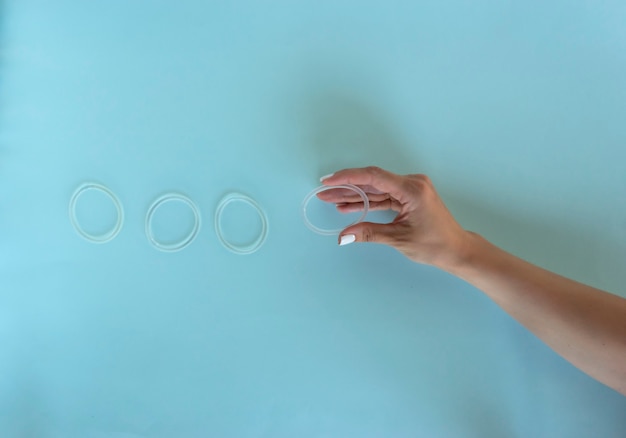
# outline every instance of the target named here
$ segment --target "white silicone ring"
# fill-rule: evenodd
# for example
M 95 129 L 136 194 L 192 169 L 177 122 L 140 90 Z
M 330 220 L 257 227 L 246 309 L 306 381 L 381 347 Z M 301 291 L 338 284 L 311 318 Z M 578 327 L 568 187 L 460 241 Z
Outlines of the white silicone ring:
M 145 222 L 145 233 L 150 243 L 158 250 L 166 252 L 175 252 L 183 249 L 192 243 L 198 234 L 200 229 L 201 223 L 200 213 L 198 209 L 191 199 L 181 194 L 175 193 L 169 193 L 160 197 L 152 203 L 148 211 Z M 159 207 L 165 203 L 174 201 L 181 202 L 189 206 L 193 213 L 194 217 L 194 226 L 190 233 L 180 241 L 170 244 L 165 244 L 157 240 L 153 234 L 152 225 L 152 221 L 154 214 Z
M 348 185 L 325 186 L 321 186 L 315 189 L 306 196 L 302 204 L 302 216 L 307 227 L 311 230 L 321 235 L 325 235 L 329 236 L 338 235 L 346 227 L 354 225 L 363 221 L 369 210 L 369 200 L 366 193 L 360 188 L 354 185 L 346 184 Z M 364 208 L 362 214 L 357 220 L 343 228 L 337 229 L 323 229 L 318 227 L 311 223 L 307 215 L 307 208 L 310 201 L 319 193 L 333 189 L 348 189 L 357 193 L 363 200 Z
M 226 195 L 222 198 L 217 207 L 215 214 L 215 230 L 220 243 L 227 249 L 235 254 L 246 255 L 256 252 L 264 243 L 268 234 L 268 220 L 266 214 L 255 200 L 241 193 L 234 192 Z M 254 208 L 258 214 L 261 220 L 261 231 L 258 237 L 251 243 L 247 245 L 236 245 L 228 241 L 224 236 L 221 222 L 221 218 L 225 207 L 234 202 L 242 202 Z
M 114 193 L 109 189 L 103 185 L 93 182 L 85 183 L 78 187 L 71 198 L 69 206 L 69 216 L 73 227 L 79 235 L 89 242 L 97 244 L 107 243 L 113 239 L 118 235 L 122 228 L 124 220 L 124 211 L 121 203 Z M 76 206 L 78 198 L 84 193 L 90 190 L 95 190 L 103 193 L 112 200 L 117 212 L 117 222 L 111 230 L 101 235 L 93 235 L 83 230 L 78 221 L 76 213 Z

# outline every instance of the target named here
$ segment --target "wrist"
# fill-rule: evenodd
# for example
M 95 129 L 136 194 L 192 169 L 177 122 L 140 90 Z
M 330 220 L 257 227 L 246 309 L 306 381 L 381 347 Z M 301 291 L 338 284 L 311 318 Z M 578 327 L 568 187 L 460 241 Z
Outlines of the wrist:
M 484 240 L 479 234 L 471 231 L 463 230 L 450 252 L 450 255 L 441 261 L 441 263 L 436 264 L 437 267 L 445 271 L 454 275 L 457 275 L 471 264 Z

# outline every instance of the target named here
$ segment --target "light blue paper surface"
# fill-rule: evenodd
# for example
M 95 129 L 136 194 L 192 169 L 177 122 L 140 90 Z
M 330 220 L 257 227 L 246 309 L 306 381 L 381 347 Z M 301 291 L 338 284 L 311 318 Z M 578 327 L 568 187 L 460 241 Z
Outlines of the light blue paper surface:
M 426 172 L 461 223 L 520 256 L 574 279 L 626 296 L 626 10 L 624 1 L 358 1 L 109 1 L 105 2 L 0 0 L 0 437 L 623 437 L 626 433 L 626 398 L 591 379 L 559 357 L 474 288 L 434 268 L 412 264 L 390 248 L 373 245 L 336 246 L 335 240 L 309 232 L 300 216 L 300 203 L 322 176 L 343 167 L 375 164 L 400 173 Z M 265 245 L 252 256 L 237 256 L 221 247 L 214 232 L 213 213 L 221 197 L 234 189 L 254 197 L 267 213 L 271 232 Z M 84 181 L 99 181 L 115 192 L 125 207 L 125 226 L 114 241 L 100 246 L 84 242 L 71 227 L 67 207 L 73 191 Z M 171 190 L 186 194 L 198 205 L 203 219 L 199 236 L 187 249 L 170 255 L 150 247 L 143 230 L 146 211 L 155 198 Z M 191 221 L 186 212 L 171 210 L 154 225 L 166 240 L 179 238 Z M 226 231 L 234 238 L 252 238 L 259 220 L 243 208 L 229 218 Z M 116 215 L 95 198 L 93 210 L 83 208 L 83 220 L 98 230 Z

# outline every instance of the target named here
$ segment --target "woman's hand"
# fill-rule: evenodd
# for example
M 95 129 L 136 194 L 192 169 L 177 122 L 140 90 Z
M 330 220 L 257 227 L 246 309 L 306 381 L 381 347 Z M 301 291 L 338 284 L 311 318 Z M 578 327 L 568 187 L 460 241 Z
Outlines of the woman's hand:
M 482 291 L 554 350 L 583 371 L 626 396 L 626 299 L 565 278 L 524 261 L 491 244 L 477 234 L 464 231 L 454 219 L 437 194 L 430 179 L 423 175 L 400 176 L 375 167 L 342 170 L 322 180 L 325 185 L 353 184 L 362 188 L 368 195 L 373 210 L 392 209 L 399 213 L 391 224 L 361 223 L 347 228 L 341 233 L 340 242 L 376 242 L 391 245 L 414 261 L 435 265 L 467 281 Z M 347 212 L 363 210 L 362 198 L 349 190 L 338 189 L 322 192 L 318 195 L 322 200 L 335 203 L 340 211 Z
M 401 176 L 376 167 L 369 167 L 342 170 L 322 179 L 323 185 L 334 185 L 353 184 L 364 190 L 368 196 L 371 210 L 394 210 L 398 214 L 392 223 L 384 224 L 363 222 L 349 227 L 342 231 L 338 242 L 343 245 L 354 242 L 375 242 L 392 246 L 416 262 L 434 265 L 444 269 L 450 268 L 462 260 L 468 244 L 468 234 L 455 220 L 438 195 L 430 179 L 424 175 L 413 175 Z M 347 213 L 363 210 L 363 202 L 359 195 L 348 189 L 337 189 L 319 193 L 318 197 L 324 201 L 336 204 L 338 211 Z

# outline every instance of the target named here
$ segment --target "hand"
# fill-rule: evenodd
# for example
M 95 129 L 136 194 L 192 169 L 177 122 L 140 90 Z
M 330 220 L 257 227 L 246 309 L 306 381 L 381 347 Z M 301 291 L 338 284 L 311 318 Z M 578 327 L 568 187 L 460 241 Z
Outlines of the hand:
M 367 192 L 371 210 L 391 209 L 397 212 L 396 218 L 390 224 L 362 223 L 351 226 L 342 231 L 339 242 L 346 241 L 346 236 L 353 236 L 356 242 L 376 242 L 391 245 L 414 261 L 434 265 L 462 278 L 482 291 L 514 318 L 530 330 L 558 353 L 583 371 L 626 396 L 626 299 L 565 278 L 520 259 L 493 245 L 475 233 L 464 231 L 451 215 L 437 194 L 430 179 L 424 175 L 400 176 L 375 167 L 342 170 L 322 180 L 325 185 L 354 184 Z M 363 210 L 362 198 L 350 190 L 337 189 L 319 193 L 319 199 L 337 204 L 338 211 L 349 212 Z
M 455 220 L 438 195 L 430 179 L 424 175 L 414 175 L 400 176 L 376 167 L 368 167 L 357 169 L 344 169 L 322 180 L 324 185 L 336 185 L 351 184 L 360 187 L 368 196 L 371 210 L 394 210 L 398 214 L 391 223 L 385 224 L 363 222 L 349 227 L 341 232 L 339 242 L 372 242 L 390 245 L 398 250 L 415 262 L 434 265 L 447 270 L 462 260 L 468 244 L 468 234 Z M 337 189 L 319 193 L 318 198 L 326 202 L 335 203 L 339 211 L 345 213 L 360 211 L 364 208 L 362 198 L 351 190 Z

